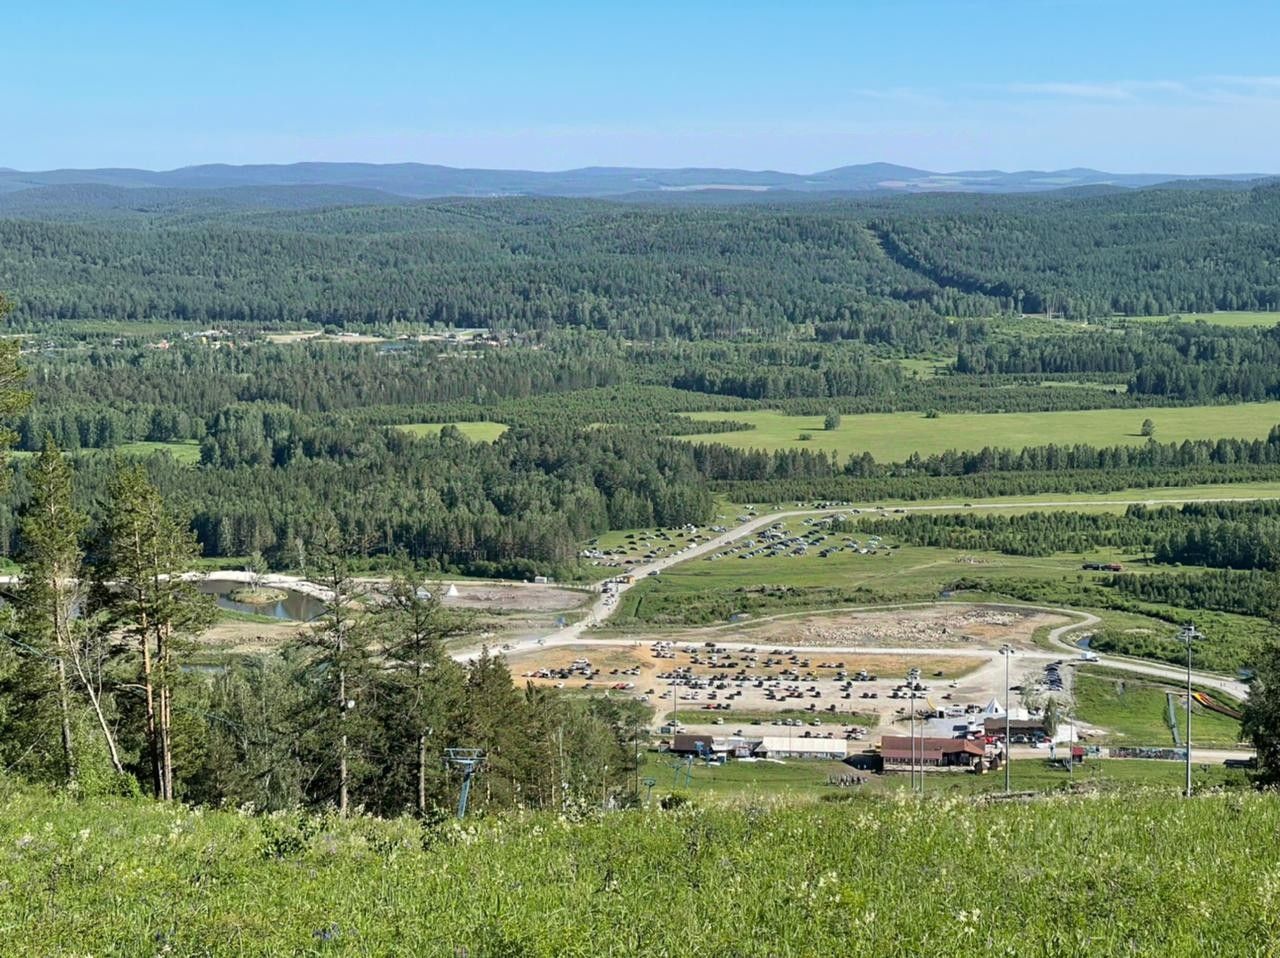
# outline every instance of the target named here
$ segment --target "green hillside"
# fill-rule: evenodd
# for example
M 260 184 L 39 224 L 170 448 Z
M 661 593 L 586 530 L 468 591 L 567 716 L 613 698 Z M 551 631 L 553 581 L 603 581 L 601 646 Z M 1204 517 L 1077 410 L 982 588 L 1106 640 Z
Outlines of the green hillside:
M 22 792 L 0 803 L 0 955 L 441 955 L 445 956 L 764 955 L 1262 955 L 1280 932 L 1276 895 L 1280 848 L 1256 838 L 1280 828 L 1280 801 L 1249 792 L 1207 796 L 1189 803 L 1164 792 L 998 805 L 965 800 L 858 799 L 803 809 L 736 807 L 617 813 L 572 823 L 563 816 L 521 814 L 425 829 L 413 821 L 253 816 L 131 801 L 79 802 Z

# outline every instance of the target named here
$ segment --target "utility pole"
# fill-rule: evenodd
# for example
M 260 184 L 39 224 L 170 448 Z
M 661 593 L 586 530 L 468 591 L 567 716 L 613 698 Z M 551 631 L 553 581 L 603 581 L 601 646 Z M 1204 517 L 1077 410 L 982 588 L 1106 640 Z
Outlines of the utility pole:
M 926 765 L 925 758 L 925 748 L 926 744 L 925 727 L 925 721 L 922 716 L 921 726 L 920 747 L 920 758 L 919 793 L 923 796 L 925 788 Z M 914 698 L 913 700 L 913 711 L 914 709 Z
M 916 754 L 915 721 L 914 692 L 910 690 L 909 695 L 911 702 L 910 728 L 911 732 L 910 787 L 914 791 L 916 787 Z
M 1185 797 L 1192 798 L 1192 750 L 1191 727 L 1192 695 L 1192 650 L 1194 641 L 1204 637 L 1197 631 L 1193 623 L 1188 622 L 1180 632 L 1179 639 L 1186 644 L 1187 652 L 1186 681 L 1186 721 L 1185 744 L 1185 770 L 1186 774 Z
M 1004 703 L 1005 715 L 1004 755 L 1005 777 L 1005 793 L 1009 794 L 1011 790 L 1010 777 L 1011 767 L 1010 712 L 1010 701 L 1009 660 L 1014 651 L 1013 647 L 1007 643 L 998 650 L 1004 659 L 1005 671 L 1005 690 L 1006 698 Z
M 908 673 L 906 678 L 911 707 L 911 786 L 913 790 L 917 789 L 915 718 L 915 710 L 916 688 L 921 671 L 917 668 L 911 668 Z M 919 773 L 921 780 L 920 785 L 921 791 L 923 784 L 923 729 L 922 727 L 921 744 L 921 769 Z

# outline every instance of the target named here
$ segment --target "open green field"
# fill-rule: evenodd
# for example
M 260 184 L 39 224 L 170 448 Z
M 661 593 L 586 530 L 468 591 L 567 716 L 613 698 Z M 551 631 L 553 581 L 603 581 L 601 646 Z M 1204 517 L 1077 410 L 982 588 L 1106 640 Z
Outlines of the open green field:
M 638 584 L 623 595 L 614 621 L 622 625 L 635 621 L 696 623 L 727 620 L 736 613 L 754 615 L 864 604 L 931 601 L 959 578 L 1031 578 L 1055 581 L 1068 588 L 1103 574 L 1081 571 L 1079 556 L 1024 557 L 917 546 L 882 549 L 872 556 L 843 551 L 823 559 L 816 555 L 698 560 L 682 563 Z M 1133 557 L 1096 549 L 1097 560 L 1133 563 Z
M 940 371 L 945 371 L 954 365 L 954 357 L 947 357 L 940 356 L 929 358 L 911 358 L 894 360 L 908 375 L 920 378 L 932 378 L 938 375 Z
M 781 800 L 795 804 L 852 799 L 862 796 L 910 790 L 910 775 L 858 772 L 842 762 L 798 759 L 779 762 L 730 760 L 722 766 L 711 766 L 695 759 L 688 781 L 675 767 L 681 760 L 663 753 L 648 752 L 642 764 L 641 776 L 655 779 L 654 796 L 676 791 L 702 801 Z M 1060 764 L 1038 759 L 1014 759 L 1010 772 L 1011 788 L 1016 791 L 1056 791 L 1073 783 L 1105 789 L 1156 788 L 1176 793 L 1185 786 L 1185 764 L 1175 761 L 1128 759 L 1088 759 L 1070 773 Z M 932 772 L 926 778 L 926 792 L 949 795 L 972 795 L 1004 791 L 1004 772 L 977 775 L 963 772 Z M 1245 784 L 1244 773 L 1215 765 L 1193 765 L 1193 787 L 1200 788 Z M 865 780 L 861 785 L 841 787 L 828 784 L 831 776 L 861 775 Z
M 1101 493 L 1046 493 L 1022 496 L 961 498 L 941 498 L 926 500 L 904 500 L 888 498 L 876 501 L 875 505 L 920 510 L 956 511 L 967 506 L 1001 510 L 1001 514 L 1012 514 L 1033 509 L 1102 512 L 1122 512 L 1129 503 L 1170 503 L 1208 499 L 1267 499 L 1280 498 L 1280 482 L 1257 481 L 1253 482 L 1208 484 L 1183 486 L 1131 488 Z M 758 513 L 814 509 L 813 502 L 782 501 L 778 503 L 750 504 Z M 734 517 L 746 511 L 747 504 L 723 502 L 718 507 L 722 513 Z M 870 503 L 858 503 L 864 510 Z
M 58 320 L 41 329 L 42 334 L 97 336 L 105 335 L 143 338 L 187 334 L 209 329 L 210 323 L 191 320 L 169 319 L 131 319 L 127 321 L 83 319 Z
M 699 799 L 731 800 L 771 798 L 791 803 L 816 801 L 838 790 L 828 784 L 828 777 L 855 774 L 851 767 L 839 761 L 817 760 L 757 761 L 730 760 L 722 766 L 709 766 L 695 759 L 686 784 L 682 759 L 669 753 L 645 752 L 639 777 L 655 779 L 654 798 L 674 791 Z M 775 730 L 771 733 L 757 730 L 758 735 L 779 733 Z
M 200 462 L 200 444 L 194 441 L 168 442 L 136 441 L 121 444 L 103 452 L 128 457 L 144 458 L 160 453 L 167 453 L 180 463 L 194 466 Z M 18 458 L 30 457 L 35 454 L 29 451 L 17 450 L 8 454 Z
M 1280 323 L 1280 312 L 1241 311 L 1223 311 L 1210 313 L 1188 313 L 1176 314 L 1184 322 L 1204 322 L 1215 325 L 1233 328 L 1256 327 L 1269 327 Z M 1161 322 L 1171 320 L 1173 316 L 1158 316 L 1156 317 L 1128 317 L 1131 321 L 1144 322 Z
M 1150 418 L 1155 424 L 1155 440 L 1165 442 L 1205 438 L 1265 439 L 1272 427 L 1280 422 L 1280 402 L 1216 406 L 1011 413 L 957 413 L 928 418 L 920 413 L 846 415 L 836 430 L 823 429 L 823 416 L 795 416 L 773 411 L 700 412 L 687 414 L 699 421 L 736 420 L 754 425 L 752 430 L 682 436 L 686 441 L 724 444 L 736 448 L 774 450 L 801 448 L 836 453 L 842 457 L 868 452 L 879 461 L 902 461 L 914 453 L 929 455 L 951 450 L 976 450 L 986 447 L 1021 448 L 1052 443 L 1103 446 L 1146 443 L 1139 430 L 1144 419 Z
M 438 435 L 446 425 L 454 426 L 467 438 L 476 442 L 492 442 L 502 435 L 508 428 L 505 424 L 483 421 L 461 421 L 450 423 L 419 423 L 402 425 L 394 427 L 415 436 Z
M 1272 795 L 1237 791 L 1188 802 L 1159 787 L 1094 798 L 1008 803 L 854 796 L 847 802 L 791 808 L 764 803 L 569 816 L 521 814 L 427 827 L 416 821 L 281 815 L 270 818 L 124 799 L 78 801 L 36 793 L 8 794 L 0 805 L 0 955 L 292 955 L 591 956 L 839 956 L 849 958 L 1007 956 L 1265 955 L 1280 935 L 1273 876 L 1280 872 L 1280 846 L 1257 838 L 1280 831 L 1280 802 Z
M 161 452 L 166 452 L 178 461 L 187 464 L 198 464 L 200 460 L 200 445 L 194 441 L 180 442 L 157 442 L 139 441 L 122 444 L 114 450 L 122 455 L 142 458 Z
M 1079 721 L 1107 729 L 1105 741 L 1112 744 L 1171 747 L 1175 744 L 1167 717 L 1167 690 L 1178 691 L 1174 684 L 1153 679 L 1149 681 L 1128 674 L 1102 669 L 1079 669 L 1076 675 L 1074 691 Z M 1192 745 L 1229 747 L 1240 743 L 1240 722 L 1227 716 L 1195 706 L 1192 717 Z M 1181 735 L 1185 729 L 1185 711 L 1180 701 L 1175 709 Z M 1232 705 L 1221 693 L 1212 693 L 1221 704 Z

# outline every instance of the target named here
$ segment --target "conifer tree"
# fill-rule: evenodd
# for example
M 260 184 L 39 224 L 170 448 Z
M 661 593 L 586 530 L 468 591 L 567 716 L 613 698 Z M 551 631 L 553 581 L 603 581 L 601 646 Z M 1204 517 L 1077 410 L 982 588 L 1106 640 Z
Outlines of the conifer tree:
M 483 749 L 486 755 L 482 802 L 510 805 L 528 802 L 527 785 L 536 780 L 536 768 L 540 758 L 533 740 L 526 702 L 514 686 L 505 658 L 492 654 L 486 647 L 477 658 L 468 663 L 467 678 L 468 716 L 466 745 Z
M 368 702 L 362 710 L 361 702 L 370 685 L 373 667 L 369 647 L 369 631 L 364 603 L 366 589 L 352 575 L 351 557 L 361 551 L 358 545 L 332 527 L 325 533 L 317 553 L 309 557 L 308 567 L 312 580 L 324 589 L 325 611 L 300 638 L 300 644 L 311 652 L 310 670 L 319 698 L 314 707 L 315 722 L 307 732 L 307 739 L 315 743 L 321 769 L 331 763 L 334 770 L 331 795 L 341 816 L 349 814 L 353 784 L 364 758 L 353 748 L 353 740 L 359 740 L 367 724 Z M 317 773 L 316 778 L 326 782 L 327 776 Z
M 23 569 L 15 599 L 20 631 L 26 642 L 52 669 L 65 778 L 69 784 L 77 779 L 77 763 L 73 738 L 72 697 L 69 677 L 76 617 L 82 604 L 81 585 L 83 554 L 80 539 L 88 520 L 72 503 L 72 476 L 70 466 L 49 438 L 30 475 L 34 495 L 21 516 L 21 560 Z
M 140 685 L 145 707 L 145 738 L 150 754 L 151 776 L 154 794 L 162 800 L 174 799 L 173 694 L 179 670 L 178 658 L 187 641 L 212 623 L 214 604 L 185 576 L 199 553 L 193 534 L 174 517 L 140 465 L 122 466 L 110 482 L 108 503 L 103 520 L 101 561 L 97 569 L 96 594 L 110 621 L 121 634 L 134 640 L 140 661 Z
M 463 670 L 448 656 L 447 640 L 467 633 L 470 618 L 442 607 L 436 589 L 429 592 L 403 576 L 392 581 L 375 616 L 375 629 L 384 644 L 386 660 L 392 671 L 387 705 L 399 715 L 394 727 L 387 722 L 387 732 L 397 732 L 388 750 L 399 750 L 394 740 L 411 737 L 413 754 L 413 805 L 420 816 L 428 814 L 435 770 L 441 770 L 441 750 L 457 743 L 464 732 L 465 695 Z M 383 764 L 398 765 L 389 754 Z

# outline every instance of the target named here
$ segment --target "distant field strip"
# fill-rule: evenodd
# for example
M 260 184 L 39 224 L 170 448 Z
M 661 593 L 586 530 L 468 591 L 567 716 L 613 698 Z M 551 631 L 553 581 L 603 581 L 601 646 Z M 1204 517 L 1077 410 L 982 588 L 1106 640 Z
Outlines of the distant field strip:
M 414 436 L 438 435 L 445 426 L 454 426 L 468 439 L 478 442 L 492 442 L 502 435 L 508 428 L 506 424 L 483 421 L 463 421 L 450 423 L 419 423 L 402 425 L 395 427 Z
M 683 436 L 686 441 L 724 444 L 730 447 L 771 451 L 798 448 L 849 455 L 869 452 L 879 461 L 900 461 L 915 453 L 926 455 L 952 450 L 975 450 L 987 447 L 1021 448 L 1052 443 L 1103 446 L 1145 443 L 1148 439 L 1140 434 L 1142 421 L 1150 418 L 1155 426 L 1155 440 L 1165 442 L 1207 438 L 1263 439 L 1280 420 L 1280 402 L 1146 409 L 1114 409 L 1047 412 L 943 414 L 934 419 L 917 412 L 844 416 L 838 429 L 824 430 L 824 416 L 795 416 L 772 411 L 699 412 L 687 414 L 698 421 L 732 420 L 753 424 L 752 430 Z
M 1280 323 L 1280 312 L 1238 311 L 1224 311 L 1211 313 L 1185 313 L 1177 314 L 1178 318 L 1186 322 L 1202 321 L 1211 324 L 1225 327 L 1238 328 L 1262 326 L 1273 326 Z M 1162 322 L 1170 320 L 1173 316 L 1155 316 L 1153 317 L 1128 317 L 1133 320 L 1143 322 Z

